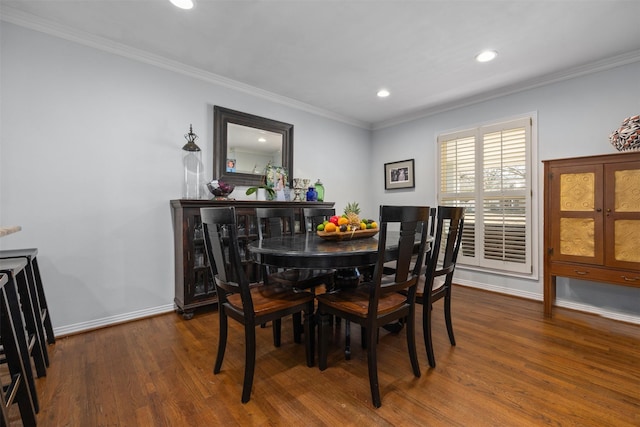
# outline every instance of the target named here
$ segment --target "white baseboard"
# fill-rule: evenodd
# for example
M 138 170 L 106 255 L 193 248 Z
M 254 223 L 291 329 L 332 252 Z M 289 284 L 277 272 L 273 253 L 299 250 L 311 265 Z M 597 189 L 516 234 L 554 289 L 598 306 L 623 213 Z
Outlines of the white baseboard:
M 603 308 L 574 302 L 569 300 L 561 299 L 556 299 L 555 306 L 572 309 L 578 311 L 599 315 L 603 317 L 619 321 L 640 325 L 640 316 L 631 315 L 608 310 Z M 459 285 L 495 292 L 515 296 L 538 301 L 543 301 L 543 295 L 538 293 L 530 292 L 477 282 L 467 280 L 455 279 L 454 282 Z M 541 305 L 541 315 L 543 308 Z
M 53 330 L 56 337 L 73 334 L 135 320 L 155 315 L 167 313 L 175 310 L 174 303 L 123 314 L 60 327 Z M 636 324 L 640 325 L 640 317 L 612 311 L 597 307 L 573 302 L 568 300 L 558 299 L 556 302 L 556 306 L 599 315 L 603 317 L 628 323 Z M 540 301 L 544 300 L 542 294 L 493 285 L 466 280 L 456 279 L 455 283 L 460 285 L 533 300 Z
M 155 315 L 167 313 L 175 310 L 174 304 L 169 304 L 150 308 L 122 314 L 70 325 L 54 328 L 54 334 L 56 337 L 74 334 L 104 327 L 110 326 L 121 323 L 135 320 Z

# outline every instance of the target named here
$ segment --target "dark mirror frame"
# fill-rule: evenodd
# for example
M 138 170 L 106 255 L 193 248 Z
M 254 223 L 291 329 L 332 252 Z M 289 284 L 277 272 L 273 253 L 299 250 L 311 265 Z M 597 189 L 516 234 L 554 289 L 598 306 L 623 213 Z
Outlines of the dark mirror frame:
M 258 186 L 264 183 L 265 179 L 264 175 L 241 173 L 226 173 L 227 148 L 228 146 L 227 135 L 228 124 L 231 123 L 281 134 L 283 142 L 282 153 L 282 165 L 287 169 L 289 186 L 292 187 L 293 163 L 293 125 L 286 123 L 225 108 L 218 106 L 214 106 L 214 160 L 215 177 L 220 180 L 237 185 Z

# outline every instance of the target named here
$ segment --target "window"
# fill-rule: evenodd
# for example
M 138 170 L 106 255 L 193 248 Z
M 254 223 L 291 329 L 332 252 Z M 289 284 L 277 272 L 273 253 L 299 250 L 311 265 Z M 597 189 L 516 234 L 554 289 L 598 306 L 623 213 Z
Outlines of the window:
M 439 205 L 466 206 L 465 223 L 458 263 L 517 273 L 532 274 L 532 208 L 531 149 L 532 117 L 528 117 L 511 121 L 438 136 L 439 173 L 438 178 L 438 201 Z

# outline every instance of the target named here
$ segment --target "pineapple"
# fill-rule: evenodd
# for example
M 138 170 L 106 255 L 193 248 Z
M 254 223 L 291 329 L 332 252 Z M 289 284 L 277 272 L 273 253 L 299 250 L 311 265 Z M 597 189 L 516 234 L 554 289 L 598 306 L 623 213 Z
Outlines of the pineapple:
M 352 230 L 356 230 L 360 228 L 360 223 L 361 221 L 359 216 L 360 210 L 359 206 L 357 202 L 347 204 L 344 210 L 344 214 L 348 220 L 350 226 Z

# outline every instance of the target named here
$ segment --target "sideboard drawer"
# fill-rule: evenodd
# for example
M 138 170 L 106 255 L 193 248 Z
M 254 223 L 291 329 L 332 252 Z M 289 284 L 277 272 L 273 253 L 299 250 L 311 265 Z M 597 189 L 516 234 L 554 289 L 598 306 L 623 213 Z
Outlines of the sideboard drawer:
M 640 271 L 630 270 L 619 270 L 608 268 L 576 264 L 551 263 L 550 268 L 550 274 L 556 276 L 568 277 L 591 281 L 604 282 L 621 285 L 635 287 L 640 287 Z

